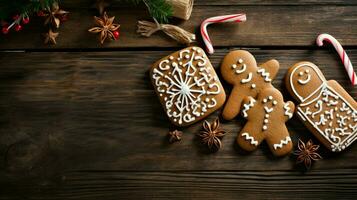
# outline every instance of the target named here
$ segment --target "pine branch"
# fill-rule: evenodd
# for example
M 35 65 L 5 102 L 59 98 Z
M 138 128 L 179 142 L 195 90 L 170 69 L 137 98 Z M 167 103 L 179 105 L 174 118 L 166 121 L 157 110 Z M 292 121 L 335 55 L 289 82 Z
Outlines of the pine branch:
M 0 20 L 6 20 L 11 18 L 12 16 L 17 15 L 30 15 L 39 11 L 45 9 L 49 7 L 54 3 L 60 1 L 58 0 L 0 0 Z
M 166 2 L 166 0 L 125 0 L 135 4 L 133 5 L 137 5 L 141 2 L 143 2 L 146 6 L 151 16 L 161 23 L 167 23 L 169 18 L 171 17 L 173 12 L 172 9 L 171 5 Z

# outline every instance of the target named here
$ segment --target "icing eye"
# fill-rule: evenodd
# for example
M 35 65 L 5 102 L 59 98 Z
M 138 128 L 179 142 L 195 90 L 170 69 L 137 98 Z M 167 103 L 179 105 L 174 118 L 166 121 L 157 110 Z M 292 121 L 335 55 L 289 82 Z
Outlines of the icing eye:
M 267 99 L 263 99 L 263 103 L 266 103 L 267 101 Z
M 271 96 L 268 97 L 270 101 L 271 100 L 274 98 Z
M 307 70 L 305 70 L 306 73 L 310 73 L 309 72 L 308 68 Z
M 232 67 L 234 69 L 238 66 L 235 64 L 233 64 Z
M 299 76 L 303 76 L 304 74 L 304 72 L 299 72 Z
M 239 59 L 238 62 L 238 63 L 242 64 L 240 63 L 243 63 L 243 59 Z
M 273 105 L 277 105 L 277 101 L 273 101 Z

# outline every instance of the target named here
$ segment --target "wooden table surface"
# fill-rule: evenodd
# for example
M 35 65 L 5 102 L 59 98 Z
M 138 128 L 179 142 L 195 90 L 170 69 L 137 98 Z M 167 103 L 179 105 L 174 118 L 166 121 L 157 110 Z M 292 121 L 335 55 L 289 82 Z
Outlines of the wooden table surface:
M 165 199 L 169 198 L 186 199 L 329 199 L 357 199 L 357 143 L 342 153 L 334 154 L 321 146 L 322 161 L 316 163 L 308 173 L 295 165 L 295 156 L 274 158 L 265 144 L 250 154 L 242 153 L 235 144 L 235 138 L 245 122 L 240 118 L 221 124 L 229 133 L 223 140 L 223 148 L 215 154 L 209 154 L 194 135 L 201 129 L 201 122 L 183 129 L 184 134 L 182 142 L 168 145 L 166 135 L 171 126 L 156 97 L 148 76 L 148 70 L 151 64 L 162 57 L 183 48 L 161 33 L 145 39 L 135 33 L 137 19 L 150 19 L 144 8 L 123 7 L 123 3 L 114 0 L 109 15 L 115 15 L 121 26 L 121 35 L 118 41 L 99 45 L 95 36 L 86 31 L 94 24 L 92 18 L 96 13 L 88 0 L 62 0 L 63 7 L 71 13 L 68 21 L 61 26 L 57 46 L 44 45 L 40 33 L 45 31 L 41 20 L 33 18 L 23 31 L 0 37 L 0 199 Z M 196 0 L 191 19 L 187 22 L 174 19 L 174 23 L 198 34 L 198 28 L 202 20 L 210 16 L 245 12 L 248 18 L 247 23 L 211 25 L 208 29 L 217 52 L 209 58 L 217 69 L 224 55 L 234 49 L 247 49 L 255 55 L 258 63 L 274 58 L 280 61 L 281 68 L 273 84 L 284 93 L 285 100 L 293 100 L 287 93 L 282 81 L 288 67 L 301 60 L 311 61 L 318 65 L 328 79 L 336 79 L 356 100 L 357 90 L 352 87 L 339 58 L 332 47 L 318 48 L 314 42 L 317 35 L 324 32 L 334 35 L 345 47 L 353 63 L 357 64 L 357 0 Z M 297 118 L 293 117 L 287 124 L 295 146 L 299 138 L 316 140 Z M 216 112 L 207 119 L 212 120 L 221 113 Z M 228 94 L 231 88 L 224 84 Z M 196 44 L 202 47 L 202 39 Z

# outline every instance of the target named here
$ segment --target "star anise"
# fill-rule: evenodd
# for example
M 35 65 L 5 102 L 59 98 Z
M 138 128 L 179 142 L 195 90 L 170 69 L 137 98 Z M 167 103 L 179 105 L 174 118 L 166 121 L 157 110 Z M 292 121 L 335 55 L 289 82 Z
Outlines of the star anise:
M 170 131 L 168 135 L 169 137 L 169 142 L 172 143 L 176 142 L 181 140 L 183 132 L 182 131 L 174 130 L 175 131 Z
M 200 137 L 201 137 L 203 144 L 207 145 L 210 150 L 212 151 L 216 151 L 220 149 L 222 145 L 221 140 L 224 136 L 225 136 L 226 132 L 220 128 L 220 123 L 218 118 L 216 118 L 212 124 L 205 120 L 203 124 L 203 130 L 197 135 Z
M 119 34 L 117 30 L 119 29 L 120 25 L 118 24 L 113 23 L 115 18 L 114 16 L 109 18 L 105 11 L 102 17 L 98 17 L 94 16 L 95 22 L 98 26 L 90 29 L 88 31 L 92 33 L 100 33 L 100 37 L 99 40 L 102 45 L 106 39 L 107 38 L 109 38 L 115 40 L 118 38 Z
M 59 34 L 60 33 L 54 32 L 53 33 L 52 29 L 49 29 L 48 33 L 45 33 L 44 36 L 45 38 L 44 43 L 47 44 L 56 44 L 56 39 Z
M 46 17 L 46 19 L 44 23 L 46 25 L 50 23 L 56 28 L 59 28 L 61 20 L 61 18 L 62 18 L 70 12 L 68 12 L 63 10 L 59 7 L 58 3 L 53 3 L 51 7 L 52 8 L 48 8 L 47 11 L 44 16 Z
M 314 145 L 311 139 L 306 144 L 301 140 L 299 138 L 298 145 L 298 150 L 297 150 L 293 153 L 298 156 L 297 159 L 296 163 L 298 164 L 303 162 L 307 170 L 309 170 L 313 161 L 317 161 L 323 158 L 317 153 L 317 151 L 320 146 L 318 145 Z

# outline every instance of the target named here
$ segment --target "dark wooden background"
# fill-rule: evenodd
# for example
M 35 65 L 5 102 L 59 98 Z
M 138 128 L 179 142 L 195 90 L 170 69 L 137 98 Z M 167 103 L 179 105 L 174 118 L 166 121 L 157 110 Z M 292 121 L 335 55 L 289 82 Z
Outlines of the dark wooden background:
M 24 31 L 0 37 L 0 199 L 165 199 L 169 198 L 186 199 L 333 199 L 357 199 L 357 143 L 342 153 L 334 154 L 322 147 L 321 153 L 325 160 L 317 162 L 308 173 L 296 165 L 294 156 L 274 158 L 264 143 L 255 153 L 243 154 L 235 144 L 235 139 L 244 122 L 241 118 L 221 124 L 229 133 L 223 140 L 223 148 L 215 154 L 209 154 L 194 135 L 200 130 L 201 123 L 185 128 L 183 140 L 172 145 L 167 144 L 166 135 L 171 126 L 160 106 L 149 81 L 148 69 L 153 62 L 170 53 L 183 48 L 162 34 L 157 34 L 148 39 L 135 34 L 137 19 L 149 19 L 144 8 L 124 7 L 116 0 L 108 13 L 116 16 L 121 26 L 121 37 L 119 41 L 99 45 L 95 36 L 86 31 L 93 25 L 92 16 L 96 14 L 89 0 L 62 0 L 63 7 L 70 12 L 69 20 L 61 26 L 57 46 L 44 45 L 40 33 L 45 31 L 41 20 L 32 18 L 31 24 L 25 26 Z M 201 21 L 209 16 L 245 12 L 248 19 L 247 23 L 213 25 L 209 26 L 209 32 L 217 52 L 210 57 L 213 65 L 218 68 L 224 55 L 233 49 L 243 48 L 252 52 L 260 63 L 272 58 L 280 60 L 281 68 L 274 85 L 282 90 L 286 99 L 291 100 L 283 85 L 282 80 L 289 66 L 301 60 L 311 61 L 319 65 L 328 79 L 336 79 L 356 100 L 357 90 L 351 86 L 345 71 L 333 47 L 317 48 L 314 41 L 317 35 L 324 32 L 334 35 L 346 48 L 353 63 L 357 64 L 357 0 L 196 0 L 191 19 L 185 22 L 174 20 L 176 24 L 197 33 Z M 317 142 L 295 116 L 287 125 L 296 146 L 298 138 L 305 140 L 312 138 Z M 220 112 L 216 112 L 207 119 L 212 121 Z M 225 85 L 229 94 L 230 87 Z M 197 45 L 202 46 L 200 39 Z

